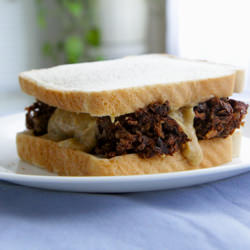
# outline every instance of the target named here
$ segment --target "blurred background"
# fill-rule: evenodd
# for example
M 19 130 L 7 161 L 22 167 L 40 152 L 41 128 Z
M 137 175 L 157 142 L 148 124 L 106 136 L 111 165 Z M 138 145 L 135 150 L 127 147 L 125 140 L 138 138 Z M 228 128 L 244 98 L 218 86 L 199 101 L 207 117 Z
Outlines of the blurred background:
M 0 115 L 22 111 L 24 107 L 32 102 L 32 97 L 27 96 L 20 91 L 17 78 L 21 71 L 67 63 L 75 63 L 85 61 L 105 60 L 134 54 L 153 53 L 168 53 L 184 57 L 204 59 L 241 66 L 247 70 L 247 81 L 245 92 L 246 97 L 250 91 L 250 75 L 248 71 L 250 67 L 250 34 L 248 25 L 250 21 L 249 9 L 250 5 L 249 0 L 187 0 L 42 0 L 0 0 L 0 52 L 1 56 L 0 79 Z

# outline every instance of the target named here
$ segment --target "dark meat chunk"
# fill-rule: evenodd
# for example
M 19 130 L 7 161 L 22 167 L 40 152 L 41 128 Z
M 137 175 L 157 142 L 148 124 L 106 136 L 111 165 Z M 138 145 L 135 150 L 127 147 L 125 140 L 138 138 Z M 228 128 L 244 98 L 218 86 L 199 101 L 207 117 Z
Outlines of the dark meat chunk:
M 225 138 L 233 133 L 235 129 L 240 127 L 240 125 L 243 125 L 242 119 L 243 119 L 247 112 L 248 105 L 242 102 L 227 98 L 222 98 L 214 97 L 205 102 L 200 103 L 194 107 L 195 117 L 194 121 L 194 125 L 198 139 L 209 139 L 221 137 L 219 138 Z
M 98 130 L 97 139 L 97 144 L 94 150 L 94 153 L 109 158 L 120 155 L 132 153 L 138 153 L 141 158 L 149 158 L 155 155 L 172 155 L 177 151 L 189 140 L 187 136 L 183 131 L 176 121 L 168 116 L 169 108 L 169 102 L 162 103 L 164 104 L 158 103 L 151 104 L 144 108 L 132 113 L 120 116 L 116 118 L 114 123 L 112 123 L 109 117 L 102 117 L 97 119 Z
M 55 110 L 55 108 L 48 105 L 40 101 L 36 101 L 33 105 L 30 106 L 25 109 L 27 111 L 26 116 L 26 125 L 27 129 L 33 130 L 34 135 L 39 136 L 47 133 L 48 122 L 51 116 Z

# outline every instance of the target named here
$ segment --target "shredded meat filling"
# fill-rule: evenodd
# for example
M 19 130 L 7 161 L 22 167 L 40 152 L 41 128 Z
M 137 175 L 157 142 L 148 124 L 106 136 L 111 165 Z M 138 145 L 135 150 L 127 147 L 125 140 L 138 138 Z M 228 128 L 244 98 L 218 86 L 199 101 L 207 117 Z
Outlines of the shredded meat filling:
M 240 101 L 237 101 L 233 99 L 225 98 L 220 98 L 214 97 L 205 102 L 200 103 L 194 107 L 195 117 L 194 122 L 194 126 L 198 139 L 209 139 L 221 137 L 219 138 L 225 138 L 233 133 L 236 128 L 238 128 L 243 124 L 242 120 L 247 112 L 248 105 Z
M 180 150 L 189 139 L 177 122 L 168 115 L 170 110 L 168 100 L 164 103 L 157 103 L 151 104 L 144 108 L 132 113 L 116 117 L 114 123 L 111 121 L 110 117 L 103 117 L 97 118 L 97 133 L 96 135 L 97 143 L 91 153 L 99 155 L 109 158 L 120 155 L 132 153 L 136 153 L 143 158 L 149 158 L 155 155 L 171 155 Z M 243 125 L 242 121 L 247 112 L 248 105 L 242 102 L 227 98 L 220 98 L 214 97 L 205 102 L 200 103 L 194 107 L 195 116 L 194 121 L 194 126 L 198 139 L 210 139 L 219 137 L 224 138 L 233 133 L 235 129 Z M 55 109 L 55 108 L 38 101 L 26 109 L 26 127 L 31 130 L 37 136 L 48 133 L 48 122 Z
M 172 155 L 182 147 L 189 139 L 177 122 L 168 116 L 169 110 L 169 103 L 167 102 L 162 104 L 158 103 L 151 104 L 146 107 L 135 112 L 117 117 L 112 124 L 110 117 L 102 117 L 97 119 L 98 130 L 97 139 L 97 144 L 94 150 L 94 153 L 109 158 L 119 155 L 132 153 L 136 153 L 143 158 L 149 158 L 155 155 Z
M 30 106 L 25 109 L 27 111 L 26 116 L 26 127 L 31 130 L 33 130 L 34 135 L 39 136 L 47 133 L 48 126 L 48 122 L 51 116 L 55 110 L 55 108 L 48 105 L 40 101 L 36 101 L 33 105 Z

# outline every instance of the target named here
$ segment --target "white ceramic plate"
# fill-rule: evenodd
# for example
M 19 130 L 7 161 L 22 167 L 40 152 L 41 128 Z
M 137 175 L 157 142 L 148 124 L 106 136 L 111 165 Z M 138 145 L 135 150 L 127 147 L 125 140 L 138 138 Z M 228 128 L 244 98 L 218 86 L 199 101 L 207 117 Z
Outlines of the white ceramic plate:
M 166 189 L 182 187 L 205 183 L 222 179 L 240 174 L 250 170 L 250 156 L 249 152 L 250 146 L 250 127 L 248 122 L 243 131 L 244 136 L 242 141 L 241 156 L 235 159 L 230 163 L 222 166 L 206 169 L 172 173 L 150 175 L 130 176 L 106 177 L 62 177 L 58 176 L 36 167 L 23 162 L 19 160 L 16 152 L 15 137 L 16 132 L 24 130 L 24 113 L 2 117 L 0 119 L 0 179 L 18 184 L 34 187 L 57 190 L 83 192 L 103 192 L 107 193 L 128 192 L 149 191 Z

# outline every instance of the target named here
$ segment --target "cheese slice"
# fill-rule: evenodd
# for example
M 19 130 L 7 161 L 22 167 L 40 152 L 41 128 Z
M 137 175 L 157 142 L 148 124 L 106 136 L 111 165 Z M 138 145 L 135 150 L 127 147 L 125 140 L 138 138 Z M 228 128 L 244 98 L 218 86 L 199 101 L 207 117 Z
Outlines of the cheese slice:
M 186 107 L 172 112 L 168 115 L 173 119 L 179 124 L 190 140 L 190 141 L 185 144 L 182 149 L 182 153 L 185 158 L 189 161 L 191 165 L 196 166 L 198 166 L 201 162 L 203 158 L 203 154 L 196 135 L 196 132 L 193 126 L 193 123 L 195 115 L 193 109 L 193 107 Z

